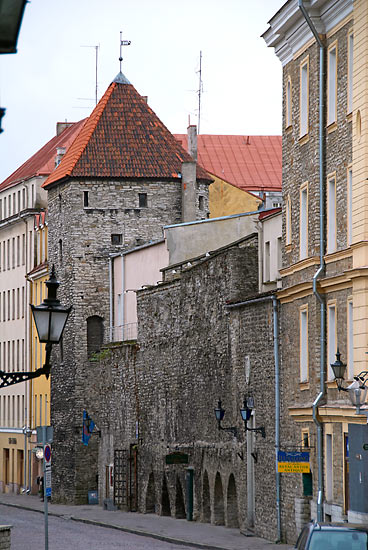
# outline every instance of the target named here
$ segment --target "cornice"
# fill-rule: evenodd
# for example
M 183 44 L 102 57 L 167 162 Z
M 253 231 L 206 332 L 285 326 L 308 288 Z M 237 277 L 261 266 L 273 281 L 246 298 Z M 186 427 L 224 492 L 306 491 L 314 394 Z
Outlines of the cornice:
M 298 0 L 290 0 L 273 16 L 269 22 L 269 27 L 262 36 L 269 47 L 273 47 L 283 66 L 290 62 L 298 51 L 302 50 L 305 44 L 314 37 L 302 14 L 298 6 Z M 324 35 L 329 33 L 351 14 L 353 9 L 353 0 L 310 0 L 305 6 L 314 25 L 318 33 Z
M 280 274 L 282 278 L 283 277 L 289 276 L 295 273 L 304 269 L 318 265 L 320 260 L 318 256 L 313 256 L 302 260 L 298 262 L 280 270 Z

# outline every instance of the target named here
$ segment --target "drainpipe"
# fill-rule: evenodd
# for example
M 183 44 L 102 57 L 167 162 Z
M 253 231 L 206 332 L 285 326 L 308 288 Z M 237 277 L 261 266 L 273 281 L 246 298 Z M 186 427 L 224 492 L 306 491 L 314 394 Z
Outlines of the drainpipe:
M 277 543 L 281 542 L 281 522 L 280 489 L 281 481 L 280 474 L 277 467 L 278 459 L 278 452 L 280 448 L 280 393 L 279 360 L 279 350 L 278 321 L 278 302 L 276 297 L 272 295 L 273 311 L 273 320 L 274 342 L 275 373 L 275 446 L 276 482 L 276 502 L 277 524 Z
M 109 339 L 110 343 L 112 342 L 113 322 L 113 287 L 112 266 L 112 262 L 113 260 L 111 256 L 109 258 L 109 314 L 110 318 L 109 325 Z
M 324 133 L 325 106 L 324 97 L 325 48 L 303 4 L 303 0 L 298 0 L 298 5 L 319 46 L 320 65 L 319 68 L 319 195 L 320 217 L 320 264 L 318 269 L 313 278 L 313 292 L 317 299 L 320 305 L 320 391 L 313 404 L 313 419 L 317 427 L 317 450 L 318 474 L 317 522 L 323 521 L 323 427 L 317 416 L 318 412 L 318 407 L 325 395 L 325 325 L 326 309 L 324 300 L 317 288 L 317 280 L 324 272 L 325 267 L 324 258 L 324 181 L 324 158 L 325 154 Z

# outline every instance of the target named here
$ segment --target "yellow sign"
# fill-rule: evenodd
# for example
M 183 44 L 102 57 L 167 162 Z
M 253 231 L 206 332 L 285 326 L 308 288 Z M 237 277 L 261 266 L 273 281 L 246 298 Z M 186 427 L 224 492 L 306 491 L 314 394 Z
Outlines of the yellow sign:
M 310 463 L 308 462 L 278 462 L 278 472 L 281 473 L 310 473 Z

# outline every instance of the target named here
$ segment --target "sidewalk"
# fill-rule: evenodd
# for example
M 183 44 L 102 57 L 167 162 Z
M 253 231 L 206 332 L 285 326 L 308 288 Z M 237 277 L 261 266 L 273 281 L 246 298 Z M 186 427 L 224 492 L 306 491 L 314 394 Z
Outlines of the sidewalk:
M 290 550 L 292 546 L 271 543 L 258 537 L 248 537 L 241 534 L 238 529 L 234 529 L 208 524 L 176 519 L 169 517 L 164 517 L 153 514 L 144 514 L 116 511 L 107 511 L 96 505 L 69 506 L 49 503 L 48 508 L 49 515 L 67 518 L 71 520 L 117 529 L 134 534 L 158 539 L 167 542 L 185 545 L 189 545 L 205 549 L 228 550 Z M 37 496 L 8 494 L 0 494 L 0 504 L 33 511 L 43 512 L 44 504 Z

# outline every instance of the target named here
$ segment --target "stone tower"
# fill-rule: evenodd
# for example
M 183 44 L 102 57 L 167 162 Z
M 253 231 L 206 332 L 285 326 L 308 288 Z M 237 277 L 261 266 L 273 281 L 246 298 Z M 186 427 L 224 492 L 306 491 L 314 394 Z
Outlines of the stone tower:
M 194 164 L 192 159 L 158 118 L 144 99 L 120 72 L 107 90 L 55 170 L 43 184 L 48 193 L 49 223 L 49 252 L 50 264 L 54 263 L 60 283 L 59 296 L 62 302 L 73 306 L 73 311 L 66 327 L 62 344 L 53 359 L 51 393 L 52 397 L 51 422 L 54 428 L 53 463 L 53 500 L 61 502 L 85 503 L 89 491 L 97 488 L 97 442 L 94 436 L 87 447 L 82 444 L 82 415 L 85 408 L 98 426 L 99 402 L 93 356 L 109 338 L 110 317 L 109 274 L 109 256 L 162 237 L 162 226 L 182 222 L 183 202 L 188 195 L 194 202 L 191 210 L 195 219 L 200 219 L 208 208 L 208 186 L 212 179 L 197 165 L 193 191 L 193 175 L 190 175 L 191 194 L 187 194 L 182 167 Z

